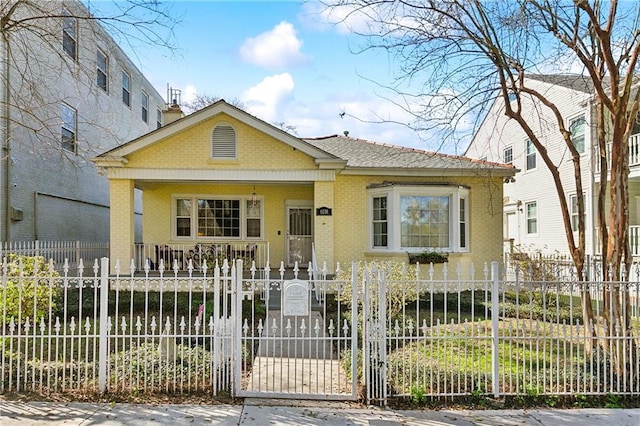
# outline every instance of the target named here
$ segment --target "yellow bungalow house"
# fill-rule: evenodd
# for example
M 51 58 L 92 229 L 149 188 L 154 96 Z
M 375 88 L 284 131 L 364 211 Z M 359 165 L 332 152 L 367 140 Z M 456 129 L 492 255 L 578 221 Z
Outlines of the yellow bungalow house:
M 146 262 L 157 269 L 161 260 L 167 269 L 176 266 L 183 271 L 190 263 L 196 268 L 203 260 L 243 257 L 261 267 L 268 262 L 274 270 L 281 265 L 306 267 L 314 254 L 321 266 L 325 261 L 330 273 L 338 261 L 345 265 L 354 260 L 393 259 L 408 262 L 408 253 L 435 251 L 448 253 L 449 262 L 476 263 L 499 260 L 502 253 L 502 182 L 517 171 L 511 166 L 366 141 L 345 136 L 301 139 L 283 131 L 222 100 L 96 157 L 94 161 L 106 174 L 110 182 L 110 247 L 112 260 L 119 259 L 124 268 L 134 258 L 139 269 Z M 142 190 L 142 241 L 134 241 L 135 208 L 134 189 Z

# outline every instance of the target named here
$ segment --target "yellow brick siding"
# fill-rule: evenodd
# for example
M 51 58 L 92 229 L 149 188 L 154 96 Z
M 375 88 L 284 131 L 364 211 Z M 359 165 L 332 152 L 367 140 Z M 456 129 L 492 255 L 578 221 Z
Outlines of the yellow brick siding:
M 481 273 L 484 263 L 502 259 L 502 182 L 500 178 L 472 177 L 454 178 L 450 177 L 434 178 L 398 178 L 394 181 L 446 183 L 470 186 L 469 203 L 469 253 L 455 253 L 450 255 L 450 274 L 455 273 L 455 268 L 459 262 L 465 276 L 473 263 L 477 272 Z M 407 253 L 384 254 L 368 253 L 368 235 L 370 226 L 367 220 L 367 205 L 368 201 L 366 189 L 368 185 L 389 180 L 389 177 L 362 176 L 337 176 L 335 187 L 334 260 L 346 265 L 353 260 L 391 260 L 408 261 Z
M 334 266 L 334 257 L 335 243 L 334 223 L 335 217 L 332 209 L 332 216 L 319 216 L 315 215 L 315 208 L 326 207 L 333 209 L 334 205 L 334 182 L 316 182 L 314 186 L 314 241 L 316 252 L 316 259 L 319 264 L 318 267 L 322 268 L 323 261 L 327 263 L 327 267 L 333 270 Z
M 224 114 L 220 114 L 212 119 L 194 126 L 165 140 L 155 143 L 128 156 L 129 162 L 126 167 L 143 168 L 165 168 L 169 169 L 184 168 L 188 169 L 197 168 L 213 168 L 220 169 L 233 168 L 262 170 L 285 169 L 316 169 L 313 158 L 271 137 Z M 232 125 L 236 131 L 237 149 L 238 160 L 211 160 L 210 156 L 212 132 L 216 125 L 223 122 Z
M 121 267 L 127 268 L 132 258 L 132 249 L 134 241 L 134 226 L 135 222 L 134 217 L 135 212 L 134 197 L 134 188 L 133 181 L 121 179 L 113 179 L 109 181 L 110 187 L 110 252 L 112 272 L 115 265 L 116 260 L 120 260 Z

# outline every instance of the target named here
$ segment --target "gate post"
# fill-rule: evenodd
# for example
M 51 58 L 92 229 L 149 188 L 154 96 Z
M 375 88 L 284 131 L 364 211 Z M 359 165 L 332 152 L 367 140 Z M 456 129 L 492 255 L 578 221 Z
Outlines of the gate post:
M 499 323 L 499 265 L 497 261 L 493 261 L 491 264 L 491 276 L 492 284 L 491 295 L 492 347 L 492 374 L 493 394 L 495 398 L 499 398 L 499 329 L 498 331 Z
M 357 378 L 358 340 L 358 311 L 359 307 L 358 302 L 359 287 L 358 278 L 358 262 L 353 261 L 351 265 L 352 274 L 351 278 L 352 294 L 351 330 L 351 363 L 352 385 L 352 395 L 357 395 L 357 384 L 358 380 Z M 364 327 L 362 331 L 363 335 L 364 340 Z
M 99 307 L 100 311 L 99 318 L 100 322 L 99 329 L 99 339 L 98 344 L 99 348 L 98 363 L 98 377 L 99 391 L 104 394 L 107 390 L 107 386 L 108 334 L 108 303 L 109 281 L 108 275 L 109 273 L 109 259 L 105 257 L 101 258 L 100 281 L 100 303 Z
M 242 311 L 243 289 L 243 263 L 242 259 L 237 259 L 232 269 L 232 275 L 231 285 L 232 289 L 231 300 L 231 317 L 233 334 L 232 353 L 232 362 L 234 366 L 234 370 L 232 376 L 234 378 L 232 386 L 232 395 L 237 396 L 242 387 L 242 357 L 241 353 L 242 341 Z

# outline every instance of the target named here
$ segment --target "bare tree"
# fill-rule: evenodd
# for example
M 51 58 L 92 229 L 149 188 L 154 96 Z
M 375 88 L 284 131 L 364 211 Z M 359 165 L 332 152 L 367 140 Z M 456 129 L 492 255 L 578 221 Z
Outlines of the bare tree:
M 78 146 L 80 153 L 62 149 L 60 141 L 60 102 L 79 103 L 83 101 L 92 103 L 93 108 L 104 108 L 102 118 L 112 113 L 96 99 L 88 99 L 96 85 L 95 68 L 95 51 L 83 51 L 92 42 L 108 50 L 119 49 L 112 41 L 136 47 L 143 45 L 164 48 L 173 53 L 173 29 L 178 21 L 166 4 L 160 1 L 132 0 L 111 3 L 69 0 L 61 1 L 3 0 L 0 5 L 0 137 L 4 143 L 29 145 L 25 149 L 44 158 L 62 157 L 77 166 L 86 163 L 87 156 L 108 148 L 115 140 L 125 141 L 129 136 L 115 126 L 111 127 L 79 112 L 77 119 L 78 126 L 100 127 L 103 136 Z M 13 137 L 8 130 L 21 128 L 30 138 Z M 92 59 L 91 63 L 79 67 L 78 58 L 84 54 Z M 77 99 L 60 88 L 74 86 Z M 9 155 L 6 149 L 2 157 Z
M 205 94 L 196 94 L 193 100 L 184 103 L 185 108 L 187 113 L 191 113 L 208 106 L 218 101 L 223 99 L 222 97 Z M 297 127 L 286 123 L 287 122 L 274 122 L 272 125 L 286 132 L 297 135 Z M 248 109 L 244 102 L 237 98 L 232 98 L 228 103 L 240 109 L 244 110 Z
M 192 100 L 184 103 L 185 108 L 187 113 L 190 113 L 206 107 L 218 101 L 223 99 L 222 97 L 205 94 L 196 94 Z M 245 109 L 246 107 L 244 103 L 240 100 L 236 98 L 233 99 L 228 102 L 234 106 L 241 109 Z
M 414 1 L 338 0 L 328 3 L 325 11 L 342 24 L 359 23 L 353 30 L 367 39 L 363 49 L 383 49 L 393 57 L 398 66 L 396 79 L 387 86 L 419 106 L 404 105 L 416 118 L 415 127 L 424 130 L 443 130 L 442 136 L 453 140 L 462 121 L 484 116 L 493 101 L 503 102 L 505 116 L 518 123 L 535 147 L 552 176 L 561 210 L 567 242 L 580 280 L 584 281 L 583 270 L 585 262 L 585 204 L 583 186 L 585 171 L 581 169 L 580 154 L 573 142 L 562 109 L 531 83 L 531 75 L 561 71 L 558 64 L 575 63 L 583 70 L 585 82 L 591 88 L 597 128 L 595 141 L 602 176 L 597 203 L 599 237 L 603 248 L 602 266 L 613 273 L 604 279 L 619 280 L 623 271 L 629 272 L 631 256 L 627 232 L 629 221 L 629 176 L 628 143 L 640 103 L 636 76 L 640 46 L 640 4 L 629 2 L 586 0 L 522 0 L 489 2 L 478 0 L 428 0 Z M 557 162 L 550 153 L 547 140 L 536 132 L 525 106 L 533 103 L 542 111 L 552 117 L 573 165 L 573 177 L 563 179 Z M 616 288 L 605 293 L 607 325 L 620 324 L 621 336 L 632 336 L 628 295 Z M 578 214 L 578 237 L 574 238 L 569 207 L 566 199 L 567 187 L 576 188 Z M 590 319 L 595 324 L 586 282 L 583 294 L 583 309 L 586 325 Z M 618 372 L 623 372 L 625 360 L 614 360 Z

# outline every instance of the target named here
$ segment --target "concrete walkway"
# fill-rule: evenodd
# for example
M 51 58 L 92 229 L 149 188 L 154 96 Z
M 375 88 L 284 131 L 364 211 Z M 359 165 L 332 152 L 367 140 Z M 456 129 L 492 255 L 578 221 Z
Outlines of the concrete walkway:
M 101 425 L 110 426 L 123 425 L 144 426 L 167 425 L 175 426 L 186 425 L 245 425 L 249 426 L 278 425 L 367 425 L 376 426 L 409 425 L 423 426 L 472 425 L 493 426 L 504 425 L 559 426 L 640 426 L 640 409 L 502 410 L 464 410 L 418 411 L 390 410 L 345 403 L 246 399 L 243 405 L 149 405 L 86 403 L 15 402 L 0 400 L 0 426 L 53 425 Z

